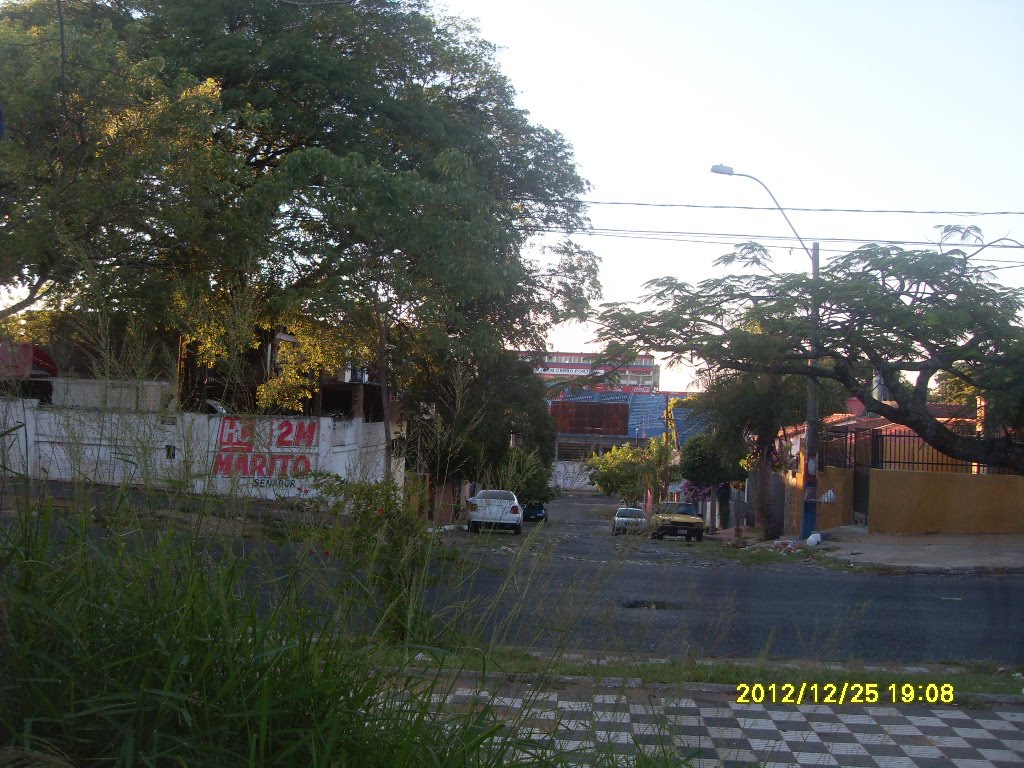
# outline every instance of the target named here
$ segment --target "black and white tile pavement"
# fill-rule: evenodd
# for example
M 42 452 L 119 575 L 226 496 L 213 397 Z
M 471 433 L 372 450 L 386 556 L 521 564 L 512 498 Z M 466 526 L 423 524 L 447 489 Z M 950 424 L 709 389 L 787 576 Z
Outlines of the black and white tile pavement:
M 853 706 L 737 704 L 725 693 L 696 691 L 677 696 L 660 689 L 656 694 L 641 688 L 556 685 L 553 690 L 489 689 L 468 681 L 453 688 L 439 704 L 456 707 L 490 704 L 502 717 L 517 721 L 538 746 L 568 751 L 571 761 L 586 765 L 598 752 L 622 757 L 615 764 L 630 765 L 640 750 L 689 757 L 694 768 L 720 768 L 832 766 L 859 768 L 1007 768 L 1024 766 L 1024 705 L 994 705 L 989 709 L 975 711 L 952 706 Z

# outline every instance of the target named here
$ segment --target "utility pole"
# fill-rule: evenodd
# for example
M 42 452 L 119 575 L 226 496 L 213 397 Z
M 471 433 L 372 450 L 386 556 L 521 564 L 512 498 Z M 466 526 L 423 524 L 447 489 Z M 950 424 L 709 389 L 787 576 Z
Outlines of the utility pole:
M 818 400 L 817 381 L 810 376 L 808 382 L 803 479 L 803 509 L 801 529 L 801 537 L 806 538 L 816 530 L 818 453 Z M 819 326 L 819 307 L 817 301 L 817 291 L 819 271 L 819 244 L 815 241 L 809 249 L 783 208 L 767 185 L 758 178 L 749 174 L 738 173 L 730 166 L 718 164 L 711 167 L 711 173 L 748 178 L 757 182 L 768 194 L 811 260 L 811 292 L 809 353 L 808 366 L 817 366 Z
M 818 455 L 818 384 L 813 376 L 808 378 L 807 387 L 807 410 L 805 430 L 805 454 L 803 476 L 803 509 L 801 529 L 801 538 L 807 539 L 817 528 L 817 474 L 819 466 Z M 811 254 L 811 300 L 810 313 L 811 329 L 809 366 L 817 366 L 819 313 L 817 294 L 819 271 L 819 243 L 813 242 Z

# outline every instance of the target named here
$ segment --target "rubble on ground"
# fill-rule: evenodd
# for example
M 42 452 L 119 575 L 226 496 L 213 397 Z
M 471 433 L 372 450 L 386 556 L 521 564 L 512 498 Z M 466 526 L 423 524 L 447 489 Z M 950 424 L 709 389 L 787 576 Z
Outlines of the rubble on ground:
M 765 549 L 771 551 L 779 552 L 783 554 L 793 554 L 802 551 L 806 546 L 804 542 L 799 540 L 777 539 L 779 540 L 763 541 L 750 545 L 747 549 Z

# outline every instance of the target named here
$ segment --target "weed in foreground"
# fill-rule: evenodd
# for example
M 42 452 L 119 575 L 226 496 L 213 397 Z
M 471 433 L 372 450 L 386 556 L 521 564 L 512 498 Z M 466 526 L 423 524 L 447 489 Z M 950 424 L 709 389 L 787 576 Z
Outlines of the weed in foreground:
M 425 559 L 407 560 L 396 543 L 401 537 L 374 518 L 373 534 L 332 532 L 338 550 L 329 557 L 296 541 L 256 543 L 198 533 L 144 529 L 133 523 L 126 507 L 103 516 L 107 528 L 96 524 L 95 508 L 69 514 L 46 501 L 0 524 L 0 603 L 6 608 L 8 630 L 0 634 L 0 746 L 4 765 L 210 765 L 451 766 L 645 765 L 686 766 L 666 729 L 659 744 L 636 744 L 624 755 L 623 745 L 601 743 L 595 730 L 585 744 L 561 742 L 533 721 L 542 687 L 518 686 L 520 709 L 510 712 L 493 699 L 477 699 L 471 707 L 450 705 L 465 670 L 452 647 L 485 668 L 480 681 L 499 679 L 506 667 L 482 629 L 481 612 L 463 604 L 437 613 L 425 595 L 431 575 L 430 541 Z M 516 612 L 529 612 L 529 587 L 537 563 L 519 562 L 498 595 L 511 609 L 508 613 L 486 605 L 482 615 L 497 638 L 513 636 Z M 354 540 L 362 543 L 363 559 L 341 560 Z M 410 593 L 396 602 L 395 584 L 408 586 Z M 533 682 L 547 679 L 543 662 Z
M 4 640 L 5 666 L 0 684 L 0 743 L 18 755 L 49 755 L 68 764 L 157 765 L 496 765 L 537 764 L 513 722 L 503 720 L 487 707 L 471 713 L 441 712 L 433 705 L 451 689 L 451 675 L 379 663 L 382 644 L 366 643 L 363 633 L 344 631 L 353 594 L 325 572 L 323 558 L 299 557 L 290 563 L 176 533 L 98 530 L 88 516 L 60 520 L 48 504 L 7 521 L 0 531 L 0 570 L 9 631 Z

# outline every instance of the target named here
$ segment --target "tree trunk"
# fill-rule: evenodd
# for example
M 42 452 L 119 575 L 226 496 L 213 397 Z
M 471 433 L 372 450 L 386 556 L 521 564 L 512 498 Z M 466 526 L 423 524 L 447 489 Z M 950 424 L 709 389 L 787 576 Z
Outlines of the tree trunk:
M 312 415 L 318 418 L 322 417 L 323 389 L 323 385 L 324 373 L 322 368 L 318 368 L 316 375 L 317 377 L 317 387 L 313 398 L 312 409 Z
M 928 409 L 927 402 L 903 395 L 898 388 L 898 381 L 893 371 L 882 368 L 880 372 L 886 385 L 892 393 L 895 400 L 891 402 L 878 400 L 872 396 L 869 389 L 856 386 L 850 375 L 837 379 L 872 412 L 908 427 L 930 446 L 940 452 L 955 459 L 1007 468 L 1024 476 L 1024 442 L 1009 435 L 1001 437 L 980 437 L 976 435 L 959 435 L 937 419 Z
M 771 483 L 772 473 L 771 468 L 772 446 L 772 436 L 766 436 L 757 437 L 755 445 L 757 460 L 753 470 L 755 481 L 755 492 L 754 505 L 756 524 L 761 528 L 763 540 L 771 540 L 778 539 L 782 533 L 782 524 L 772 513 L 770 508 L 772 500 Z
M 198 358 L 198 344 L 194 342 L 186 343 L 182 339 L 179 343 L 178 370 L 178 398 L 180 410 L 202 413 L 206 412 L 206 372 L 204 367 L 199 365 Z
M 763 535 L 764 540 L 776 540 L 783 535 L 785 513 L 776 514 L 775 507 L 775 476 L 770 472 L 770 463 L 766 462 L 763 473 L 764 479 L 765 515 L 766 520 Z
M 392 443 L 390 397 L 389 368 L 387 354 L 387 328 L 382 315 L 378 314 L 378 369 L 380 380 L 384 434 L 384 480 L 389 483 L 393 478 L 392 455 Z
M 729 527 L 731 508 L 731 487 L 727 484 L 720 484 L 716 491 L 719 509 L 719 518 L 720 526 L 724 529 Z
M 754 479 L 754 506 L 756 523 L 766 537 L 769 529 L 768 500 L 768 478 L 770 474 L 770 466 L 767 459 L 767 451 L 759 447 L 757 451 L 757 459 L 753 469 Z

